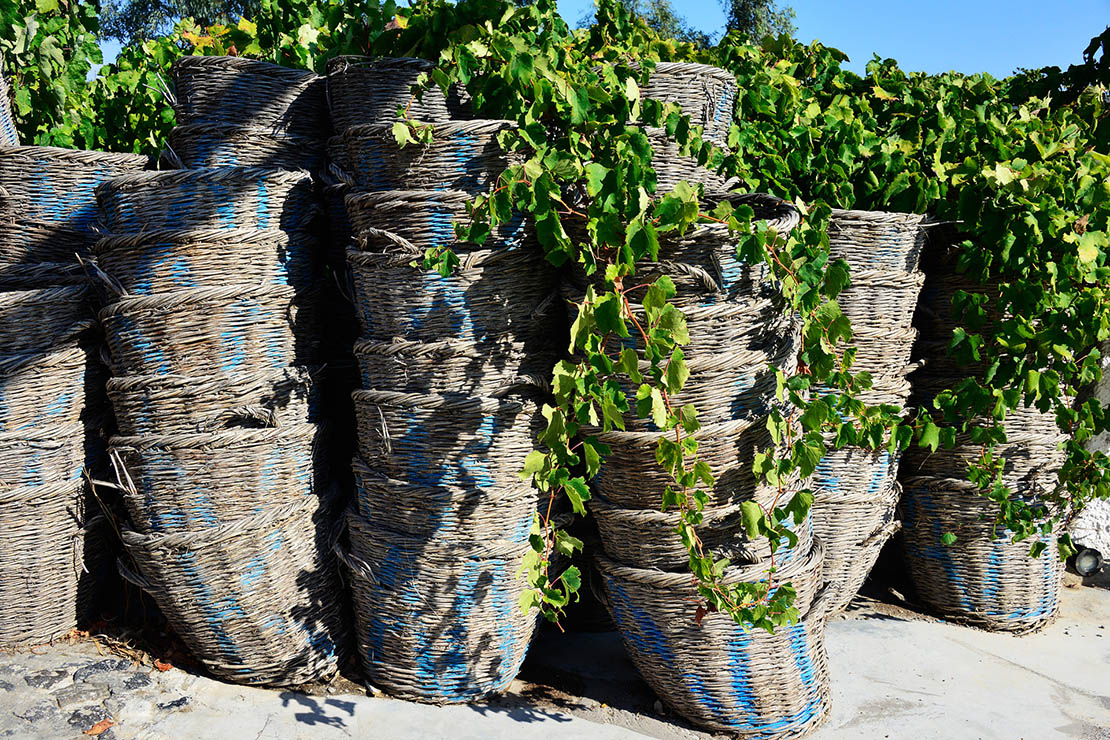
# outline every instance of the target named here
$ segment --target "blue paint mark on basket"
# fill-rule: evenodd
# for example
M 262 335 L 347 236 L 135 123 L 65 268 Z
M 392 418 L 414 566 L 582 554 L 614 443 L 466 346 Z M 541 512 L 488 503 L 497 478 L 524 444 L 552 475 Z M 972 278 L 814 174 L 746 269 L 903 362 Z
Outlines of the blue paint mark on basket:
M 194 594 L 194 601 L 203 613 L 203 619 L 208 629 L 221 649 L 222 655 L 233 660 L 240 660 L 240 655 L 236 641 L 223 625 L 232 619 L 245 617 L 243 610 L 235 603 L 235 599 L 230 594 L 219 600 L 214 600 L 211 586 L 200 573 L 196 559 L 196 554 L 192 552 L 185 552 L 178 557 L 176 563 L 181 569 L 188 587 Z

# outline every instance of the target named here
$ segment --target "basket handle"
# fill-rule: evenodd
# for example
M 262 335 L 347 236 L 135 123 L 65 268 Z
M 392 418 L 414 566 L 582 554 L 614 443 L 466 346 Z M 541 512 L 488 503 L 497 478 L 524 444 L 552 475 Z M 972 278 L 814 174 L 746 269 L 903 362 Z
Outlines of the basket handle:
M 249 405 L 230 409 L 223 410 L 214 415 L 206 422 L 198 423 L 199 431 L 210 431 L 214 429 L 225 428 L 239 422 L 256 423 L 261 424 L 263 428 L 278 428 L 282 426 L 276 410 L 254 405 Z
M 894 520 L 881 527 L 860 543 L 859 547 L 869 547 L 877 542 L 883 543 L 902 529 L 902 522 L 899 520 Z
M 116 560 L 117 569 L 122 578 L 138 588 L 153 596 L 155 590 L 154 586 L 134 569 L 126 564 L 123 557 L 118 557 Z

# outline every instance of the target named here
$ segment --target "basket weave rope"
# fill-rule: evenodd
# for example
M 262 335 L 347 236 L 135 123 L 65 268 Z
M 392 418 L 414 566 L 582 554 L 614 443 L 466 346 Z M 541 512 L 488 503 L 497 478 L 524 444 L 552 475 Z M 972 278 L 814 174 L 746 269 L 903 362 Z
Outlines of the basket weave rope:
M 97 198 L 103 213 L 106 231 L 112 235 L 164 230 L 228 229 L 280 229 L 290 231 L 307 227 L 318 211 L 312 179 L 307 172 L 233 167 L 196 170 L 153 172 L 115 178 L 97 188 Z
M 776 628 L 773 634 L 760 630 L 744 630 L 727 614 L 713 613 L 696 622 L 695 609 L 699 599 L 688 575 L 625 567 L 598 557 L 610 613 L 619 630 L 627 652 L 648 684 L 668 706 L 701 728 L 735 737 L 766 740 L 801 737 L 823 723 L 830 712 L 830 686 L 824 640 L 824 615 L 820 600 L 809 613 L 801 608 L 802 622 L 794 626 Z M 735 582 L 749 582 L 766 577 L 764 565 L 730 569 L 725 579 Z
M 84 438 L 85 430 L 81 422 L 10 432 L 0 433 L 0 470 L 3 474 L 0 491 L 17 487 L 54 487 L 80 480 L 85 460 Z
M 664 432 L 631 432 L 612 431 L 597 434 L 597 439 L 609 447 L 611 451 L 593 482 L 594 489 L 613 504 L 627 508 L 659 509 L 666 486 L 673 484 L 671 477 L 656 460 L 658 441 Z M 727 506 L 757 496 L 757 483 L 751 468 L 756 452 L 770 448 L 773 444 L 763 418 L 757 417 L 703 426 L 695 436 L 699 443 L 698 459 L 709 464 L 716 479 L 716 485 L 708 494 L 713 506 Z M 593 433 L 585 428 L 582 433 Z
M 1000 295 L 998 283 L 979 284 L 965 275 L 955 274 L 953 265 L 944 265 L 928 273 L 921 294 L 920 327 L 926 340 L 947 343 L 951 340 L 953 330 L 959 327 L 966 327 L 964 315 L 957 320 L 953 315 L 954 311 L 953 300 L 957 291 L 988 296 L 989 302 L 985 308 L 986 314 L 982 319 L 982 323 L 973 329 L 968 327 L 969 332 L 993 335 L 995 322 L 999 319 L 997 305 Z
M 695 157 L 683 153 L 680 147 L 661 129 L 648 127 L 644 129 L 653 151 L 651 168 L 655 171 L 657 183 L 655 192 L 658 196 L 672 192 L 681 180 L 693 185 L 703 185 L 706 191 L 724 192 L 727 188 L 728 182 L 723 176 L 705 166 L 700 165 Z
M 412 254 L 378 254 L 355 250 L 347 251 L 353 277 L 358 317 L 365 337 L 385 341 L 399 336 L 410 340 L 437 341 L 451 338 L 480 345 L 491 337 L 509 334 L 525 339 L 543 327 L 542 317 L 548 307 L 555 308 L 551 296 L 557 285 L 554 274 L 539 252 L 511 248 L 507 250 L 473 252 L 461 257 L 461 262 L 448 278 L 422 268 L 420 256 Z
M 0 291 L 27 290 L 38 288 L 73 286 L 85 286 L 89 281 L 89 266 L 76 262 L 40 262 L 18 263 L 0 262 Z
M 527 542 L 534 515 L 541 500 L 541 494 L 527 482 L 509 483 L 495 490 L 473 487 L 415 485 L 392 479 L 375 472 L 357 457 L 352 464 L 355 477 L 358 513 L 376 526 L 414 537 L 481 541 L 504 540 L 515 542 Z
M 222 287 L 228 283 L 290 285 L 302 291 L 308 290 L 316 279 L 315 259 L 318 246 L 313 235 L 302 231 L 288 233 L 278 230 L 238 229 L 192 231 L 161 231 L 112 236 L 100 240 L 93 248 L 97 263 L 126 293 L 142 295 L 167 292 L 185 288 Z
M 318 403 L 309 372 L 306 368 L 288 367 L 269 373 L 226 373 L 197 376 L 169 375 L 131 375 L 107 380 L 107 393 L 112 402 L 120 435 L 140 436 L 214 431 L 235 426 L 259 426 L 259 415 L 275 427 L 317 421 Z
M 267 130 L 224 124 L 203 123 L 175 127 L 169 134 L 168 143 L 176 164 L 182 169 L 197 169 L 221 167 L 258 167 L 291 170 L 323 171 L 325 139 L 302 135 L 275 134 Z
M 471 117 L 464 90 L 453 88 L 447 96 L 433 83 L 418 97 L 411 92 L 421 74 L 429 78 L 436 65 L 428 60 L 409 58 L 374 58 L 354 56 L 341 56 L 329 61 L 327 68 L 327 88 L 331 113 L 335 130 L 340 133 L 354 126 L 380 124 L 398 119 L 398 109 L 403 109 L 410 119 L 428 123 L 434 123 Z
M 10 90 L 2 74 L 0 74 L 0 146 L 19 146 L 19 141 L 10 102 Z
M 148 158 L 139 155 L 115 154 L 32 146 L 0 147 L 0 196 L 4 197 L 7 211 L 21 220 L 84 234 L 88 239 L 97 216 L 95 190 L 103 181 L 145 169 L 149 163 Z
M 521 461 L 533 449 L 535 436 L 544 426 L 536 404 L 527 401 L 473 397 L 455 398 L 437 395 L 391 393 L 380 391 L 359 390 L 352 393 L 358 422 L 358 446 L 363 460 L 376 471 L 391 478 L 416 485 L 490 489 L 518 486 Z
M 6 354 L 47 349 L 65 343 L 87 329 L 92 324 L 92 313 L 87 286 L 80 285 L 15 291 L 0 292 L 0 353 Z
M 456 121 L 434 124 L 434 141 L 429 144 L 408 144 L 402 148 L 398 146 L 390 124 L 353 127 L 345 131 L 330 148 L 339 155 L 338 164 L 354 184 L 365 190 L 459 190 L 472 194 L 487 191 L 505 169 L 520 157 L 503 150 L 497 141 L 498 133 L 517 127 L 513 122 L 498 120 L 475 120 L 471 121 Z
M 335 528 L 331 512 L 314 497 L 304 497 L 294 505 L 274 507 L 254 516 L 200 532 L 144 535 L 124 529 L 122 535 L 125 550 L 137 568 L 120 563 L 122 574 L 151 595 L 177 635 L 211 673 L 235 683 L 292 686 L 332 676 L 345 649 L 346 629 L 342 617 L 342 595 L 331 551 Z
M 434 342 L 407 341 L 396 337 L 392 342 L 360 341 L 353 348 L 360 368 L 363 388 L 408 393 L 425 393 L 476 396 L 494 396 L 514 386 L 546 380 L 556 360 L 555 352 L 545 347 L 532 347 L 509 336 L 484 338 L 478 345 L 451 339 Z
M 1051 622 L 1057 614 L 1063 567 L 1054 547 L 1055 533 L 1012 544 L 1008 531 L 996 531 L 997 504 L 978 495 L 975 486 L 964 480 L 911 476 L 902 480 L 905 489 L 902 501 L 906 556 L 917 593 L 931 607 L 949 619 L 964 621 L 991 629 L 1018 632 L 1036 631 Z M 1038 539 L 1048 544 L 1046 551 L 1038 558 L 1029 557 L 1030 546 Z M 948 532 L 958 537 L 952 546 L 944 546 L 942 538 Z
M 524 220 L 518 213 L 507 223 L 493 229 L 482 246 L 457 241 L 454 227 L 456 223 L 471 224 L 466 204 L 472 199 L 462 191 L 411 190 L 407 191 L 380 191 L 352 194 L 346 197 L 346 207 L 354 232 L 360 233 L 370 229 L 383 230 L 405 241 L 407 251 L 422 254 L 428 249 L 440 246 L 450 246 L 457 254 L 478 249 L 489 250 L 521 246 L 529 234 Z M 370 251 L 389 251 L 397 249 L 397 245 L 387 239 L 377 238 L 371 241 L 372 245 L 381 247 Z
M 351 545 L 350 552 L 341 554 L 349 573 L 354 600 L 360 655 L 368 680 L 398 698 L 435 703 L 465 702 L 505 691 L 518 672 L 536 627 L 536 613 L 523 614 L 518 601 L 529 585 L 518 575 L 530 544 L 491 540 L 480 542 L 414 538 L 372 526 L 353 513 L 348 518 Z
M 886 542 L 897 532 L 901 525 L 894 517 L 901 493 L 897 482 L 891 482 L 886 489 L 878 492 L 830 492 L 826 490 L 815 490 L 811 511 L 814 533 L 824 547 L 823 576 L 830 615 L 845 610 L 868 576 Z
M 641 90 L 641 97 L 680 105 L 684 114 L 690 116 L 691 124 L 703 126 L 703 137 L 721 147 L 726 145 L 737 93 L 737 84 L 735 78 L 725 70 L 707 65 L 692 63 L 659 62 L 655 67 L 647 83 Z
M 851 284 L 839 294 L 837 301 L 842 311 L 851 321 L 854 327 L 905 329 L 910 327 L 918 302 L 921 287 L 925 279 L 924 272 L 906 272 L 881 269 L 877 270 L 852 270 L 850 274 Z
M 854 270 L 871 270 L 878 269 L 909 272 L 917 270 L 925 240 L 926 216 L 904 213 L 833 209 L 829 227 L 830 259 L 845 259 Z
M 89 571 L 100 565 L 95 537 L 87 537 L 89 521 L 86 514 L 84 481 L 77 480 L 44 487 L 0 489 L 0 647 L 9 648 L 41 644 L 63 636 L 84 622 L 93 593 L 90 587 L 95 579 Z
M 258 429 L 239 428 L 207 433 L 185 433 L 138 437 L 113 437 L 109 444 L 133 528 L 142 534 L 201 531 L 255 515 L 276 506 L 291 505 L 319 490 L 316 442 L 318 428 L 310 423 Z
M 679 512 L 615 507 L 600 496 L 588 501 L 591 514 L 596 520 L 606 555 L 619 562 L 641 568 L 653 568 L 670 571 L 681 571 L 689 566 L 689 554 L 676 531 L 680 517 Z M 767 560 L 771 555 L 769 544 L 765 537 L 753 542 L 744 535 L 739 505 L 720 508 L 710 508 L 705 511 L 702 524 L 694 528 L 707 551 L 716 559 L 725 558 L 734 563 L 755 563 Z M 790 566 L 792 574 L 814 553 L 812 524 L 808 516 L 800 525 L 789 519 L 788 526 L 798 537 L 797 545 L 791 547 L 786 537 L 781 540 L 774 555 L 776 567 Z M 820 550 L 813 557 L 820 561 Z M 768 503 L 774 497 L 767 495 Z
M 304 310 L 306 301 L 297 300 L 294 288 L 283 286 L 255 286 L 229 285 L 224 287 L 187 289 L 147 296 L 123 297 L 100 312 L 116 374 L 159 374 L 204 375 L 214 372 L 272 372 L 291 365 L 309 364 L 314 357 L 316 318 L 311 310 Z
M 0 433 L 9 433 L 60 426 L 71 426 L 78 423 L 85 407 L 85 381 L 88 356 L 84 349 L 72 342 L 40 351 L 0 355 Z
M 274 133 L 287 133 L 319 138 L 326 136 L 328 128 L 325 79 L 311 72 L 287 68 L 265 62 L 235 57 L 211 57 L 191 56 L 181 58 L 174 63 L 172 71 L 176 96 L 175 112 L 180 123 L 218 123 L 269 130 Z
M 842 359 L 846 348 L 856 347 L 856 355 L 851 369 L 853 373 L 869 372 L 873 375 L 891 376 L 899 373 L 909 366 L 917 330 L 909 327 L 897 328 L 886 326 L 873 327 L 865 324 L 853 326 L 853 338 L 846 342 L 839 342 L 835 349 L 836 355 Z

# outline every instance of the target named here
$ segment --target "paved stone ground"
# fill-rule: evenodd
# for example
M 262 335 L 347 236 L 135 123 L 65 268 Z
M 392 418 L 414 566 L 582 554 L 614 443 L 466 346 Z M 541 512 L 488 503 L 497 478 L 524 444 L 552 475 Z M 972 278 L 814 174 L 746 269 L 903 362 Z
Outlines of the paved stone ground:
M 545 634 L 539 638 L 520 678 L 506 695 L 478 705 L 433 707 L 388 699 L 342 679 L 307 693 L 237 687 L 174 668 L 165 671 L 107 652 L 101 644 L 86 640 L 0 655 L 0 736 L 32 740 L 86 740 L 94 734 L 102 740 L 207 740 L 326 740 L 347 738 L 548 740 L 552 738 L 703 740 L 707 737 L 668 712 L 638 677 L 614 633 Z M 890 738 L 1110 740 L 1110 589 L 1110 575 L 1094 587 L 1080 586 L 1075 578 L 1065 590 L 1061 618 L 1043 633 L 1023 638 L 966 628 L 885 603 L 863 601 L 829 624 L 827 639 L 833 683 L 833 714 L 811 740 Z

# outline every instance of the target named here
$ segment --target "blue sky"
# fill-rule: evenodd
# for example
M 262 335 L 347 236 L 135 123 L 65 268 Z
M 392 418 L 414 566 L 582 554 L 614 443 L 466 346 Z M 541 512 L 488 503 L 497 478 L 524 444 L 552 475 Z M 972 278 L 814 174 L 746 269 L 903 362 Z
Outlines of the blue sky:
M 1082 52 L 1091 38 L 1110 25 L 1110 0 L 1058 0 L 1054 7 L 1044 0 L 921 0 L 911 3 L 903 0 L 785 0 L 796 11 L 797 38 L 807 42 L 815 39 L 846 52 L 852 60 L 848 67 L 860 73 L 873 54 L 896 59 L 905 70 L 935 73 L 953 70 L 966 73 L 988 72 L 997 77 L 1005 77 L 1020 67 L 1067 66 L 1081 61 Z M 718 0 L 672 0 L 674 7 L 694 27 L 712 34 L 722 28 L 726 17 Z M 573 24 L 593 5 L 593 0 L 559 0 L 560 12 Z M 115 41 L 103 44 L 106 60 L 114 59 L 119 47 Z

